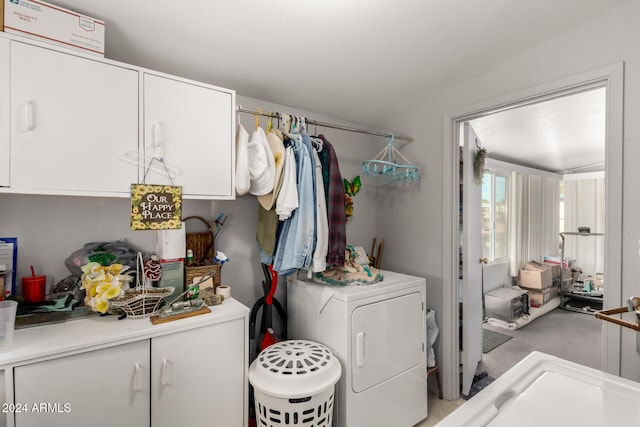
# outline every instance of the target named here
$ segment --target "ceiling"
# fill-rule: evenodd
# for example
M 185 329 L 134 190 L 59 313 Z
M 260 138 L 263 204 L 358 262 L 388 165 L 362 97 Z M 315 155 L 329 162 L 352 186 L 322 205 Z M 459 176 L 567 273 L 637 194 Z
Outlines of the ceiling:
M 605 146 L 606 89 L 602 87 L 587 91 L 512 109 L 489 115 L 469 121 L 483 147 L 487 149 L 490 158 L 496 159 L 557 173 L 578 173 L 604 170 Z
M 401 114 L 516 56 L 582 24 L 621 4 L 626 0 L 406 0 L 401 2 L 390 0 L 185 0 L 178 2 L 151 0 L 50 0 L 55 3 L 103 20 L 106 24 L 106 57 L 120 61 L 233 89 L 242 95 L 336 117 L 363 127 L 375 128 L 384 120 Z

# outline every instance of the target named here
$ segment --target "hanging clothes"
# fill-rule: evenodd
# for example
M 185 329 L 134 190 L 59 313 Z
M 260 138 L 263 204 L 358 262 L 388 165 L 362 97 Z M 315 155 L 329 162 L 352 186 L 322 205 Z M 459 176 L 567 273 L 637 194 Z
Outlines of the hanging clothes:
M 322 165 L 317 150 L 312 149 L 315 164 L 316 184 L 316 242 L 315 249 L 313 253 L 313 258 L 312 271 L 316 273 L 325 271 L 327 266 L 326 259 L 328 254 L 329 238 L 329 234 L 327 212 L 327 203 L 324 190 Z
M 276 246 L 276 236 L 278 224 L 278 218 L 275 209 L 267 210 L 260 204 L 258 204 L 258 223 L 256 236 L 260 249 L 265 254 L 261 254 L 261 259 L 270 261 L 264 264 L 271 264 L 270 258 L 272 257 Z
M 274 207 L 274 202 L 277 198 L 281 188 L 283 179 L 283 172 L 285 157 L 285 149 L 282 139 L 282 135 L 272 131 L 267 134 L 268 144 L 276 165 L 274 187 L 272 191 L 264 195 L 257 196 L 259 201 L 258 208 L 258 217 L 257 238 L 261 251 L 261 260 L 268 260 L 267 265 L 271 264 L 271 258 L 275 249 L 276 241 L 276 235 L 278 224 L 278 216 Z
M 268 153 L 273 159 L 275 167 L 274 180 L 271 191 L 265 194 L 257 196 L 259 203 L 267 210 L 271 209 L 277 196 L 279 189 L 278 185 L 279 183 L 283 167 L 284 156 L 285 148 L 282 140 L 275 132 L 269 132 L 266 137 L 269 152 Z
M 294 210 L 298 208 L 299 204 L 297 186 L 297 167 L 292 146 L 290 146 L 285 149 L 284 163 L 283 168 L 281 188 L 276 200 L 276 212 L 281 222 L 291 217 Z
M 299 199 L 299 207 L 292 213 L 291 217 L 282 223 L 275 253 L 273 258 L 274 268 L 281 276 L 287 276 L 293 274 L 299 269 L 306 269 L 310 266 L 315 245 L 316 233 L 315 169 L 310 138 L 306 135 L 302 135 L 301 141 L 294 141 L 294 156 L 297 168 L 297 188 Z
M 249 135 L 245 128 L 239 123 L 237 127 L 236 140 L 236 193 L 239 195 L 244 195 L 250 190 L 250 177 L 249 162 L 248 145 Z
M 267 137 L 264 131 L 261 127 L 257 127 L 254 131 L 248 144 L 249 162 L 250 177 L 251 177 L 249 192 L 254 195 L 265 195 L 273 190 L 275 178 L 275 162 L 267 141 Z
M 323 149 L 318 153 L 322 164 L 323 178 L 326 200 L 329 235 L 329 239 L 327 261 L 327 266 L 343 266 L 345 262 L 346 238 L 346 227 L 345 200 L 343 179 L 339 167 L 338 159 L 334 149 L 330 143 L 322 134 L 318 136 L 323 142 Z

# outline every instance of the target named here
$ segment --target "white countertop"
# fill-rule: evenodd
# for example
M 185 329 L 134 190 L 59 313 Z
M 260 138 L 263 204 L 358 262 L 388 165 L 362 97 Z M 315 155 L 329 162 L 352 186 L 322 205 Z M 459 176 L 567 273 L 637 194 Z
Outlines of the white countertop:
M 155 325 L 148 318 L 142 319 L 126 319 L 118 320 L 118 316 L 112 315 L 90 317 L 72 320 L 66 322 L 20 329 L 16 330 L 10 347 L 0 352 L 0 366 L 17 365 L 67 353 L 92 350 L 154 337 L 202 326 L 224 322 L 241 318 L 247 319 L 249 314 L 249 308 L 232 298 L 224 301 L 221 305 L 210 306 L 211 313 L 186 318 Z

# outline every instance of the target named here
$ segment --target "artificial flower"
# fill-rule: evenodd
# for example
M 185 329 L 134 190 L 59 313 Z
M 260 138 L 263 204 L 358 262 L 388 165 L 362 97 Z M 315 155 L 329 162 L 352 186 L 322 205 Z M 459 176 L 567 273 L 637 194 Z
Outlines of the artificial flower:
M 104 266 L 96 262 L 90 262 L 81 267 L 83 273 L 81 279 L 81 289 L 86 290 L 85 304 L 93 309 L 92 310 L 103 314 L 108 312 L 110 308 L 110 300 L 123 296 L 124 292 L 123 284 L 131 282 L 132 278 L 129 274 L 120 274 L 127 271 L 129 267 L 121 264 L 115 263 L 110 265 Z

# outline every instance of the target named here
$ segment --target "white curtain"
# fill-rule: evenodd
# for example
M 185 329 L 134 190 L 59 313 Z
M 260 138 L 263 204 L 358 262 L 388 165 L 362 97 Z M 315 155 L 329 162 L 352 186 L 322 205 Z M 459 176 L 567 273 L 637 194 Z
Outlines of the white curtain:
M 604 178 L 594 178 L 590 179 L 564 181 L 564 188 L 565 199 L 564 206 L 565 217 L 563 231 L 572 232 L 577 232 L 579 227 L 584 226 L 589 227 L 592 233 L 604 233 L 604 221 L 605 191 Z M 575 264 L 583 270 L 583 276 L 593 275 L 597 273 L 604 273 L 604 237 L 598 236 L 565 236 L 565 257 L 576 259 Z
M 557 255 L 559 251 L 560 193 L 560 179 L 535 175 L 512 172 L 511 200 L 510 205 L 512 214 L 509 228 L 510 244 L 510 275 L 516 276 L 524 263 L 531 260 L 542 261 L 543 255 Z

